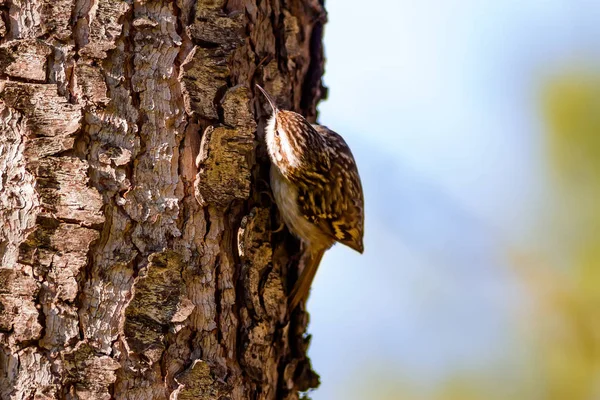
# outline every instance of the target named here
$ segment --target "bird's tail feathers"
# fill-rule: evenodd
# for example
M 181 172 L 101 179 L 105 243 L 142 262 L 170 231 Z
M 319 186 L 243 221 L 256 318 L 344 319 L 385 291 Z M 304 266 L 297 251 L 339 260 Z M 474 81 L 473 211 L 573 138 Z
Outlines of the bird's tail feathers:
M 292 312 L 300 303 L 306 301 L 314 278 L 316 274 L 319 265 L 324 254 L 325 250 L 320 250 L 322 251 L 314 252 L 306 251 L 301 257 L 299 265 L 301 268 L 301 273 L 289 297 L 289 311 Z

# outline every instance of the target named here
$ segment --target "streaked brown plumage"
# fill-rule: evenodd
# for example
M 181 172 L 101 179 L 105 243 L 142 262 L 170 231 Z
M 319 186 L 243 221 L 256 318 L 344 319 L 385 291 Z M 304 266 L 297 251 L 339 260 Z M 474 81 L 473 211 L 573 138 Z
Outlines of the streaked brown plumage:
M 297 113 L 278 109 L 274 101 L 266 91 L 257 85 L 271 105 L 273 112 L 266 129 L 266 142 L 272 163 L 271 172 L 271 185 L 275 200 L 284 221 L 291 232 L 301 240 L 304 248 L 300 263 L 302 271 L 290 297 L 290 309 L 293 310 L 300 302 L 305 300 L 323 254 L 337 241 L 363 253 L 364 202 L 361 183 L 356 164 L 349 148 L 341 136 L 323 126 L 310 124 L 306 119 Z

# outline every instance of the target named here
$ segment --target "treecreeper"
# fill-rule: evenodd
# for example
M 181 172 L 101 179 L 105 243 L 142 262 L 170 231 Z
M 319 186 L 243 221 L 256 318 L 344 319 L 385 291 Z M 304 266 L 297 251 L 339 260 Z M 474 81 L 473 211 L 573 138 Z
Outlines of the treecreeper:
M 274 198 L 283 220 L 290 232 L 301 240 L 301 254 L 299 262 L 300 275 L 289 298 L 289 311 L 294 310 L 299 303 L 306 301 L 315 274 L 325 251 L 338 241 L 363 254 L 364 212 L 364 200 L 361 182 L 356 163 L 349 147 L 340 135 L 324 126 L 309 123 L 304 117 L 295 112 L 279 109 L 271 95 L 264 89 L 257 85 L 268 101 L 272 109 L 272 114 L 265 129 L 266 143 L 271 163 L 270 183 Z

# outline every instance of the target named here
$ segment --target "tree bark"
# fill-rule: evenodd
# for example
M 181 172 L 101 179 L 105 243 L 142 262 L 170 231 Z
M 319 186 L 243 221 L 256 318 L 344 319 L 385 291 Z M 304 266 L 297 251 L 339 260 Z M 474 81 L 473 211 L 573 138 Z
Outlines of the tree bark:
M 253 86 L 263 84 L 285 108 L 296 110 L 315 121 L 317 101 L 326 94 L 321 82 L 323 70 L 322 31 L 326 13 L 320 0 L 134 0 L 0 0 L 0 399 L 298 399 L 301 392 L 319 385 L 306 354 L 309 339 L 305 335 L 308 315 L 301 311 L 287 316 L 286 300 L 295 279 L 294 256 L 299 250 L 298 242 L 285 231 L 273 234 L 281 220 L 268 193 L 268 163 L 262 131 L 270 110 Z

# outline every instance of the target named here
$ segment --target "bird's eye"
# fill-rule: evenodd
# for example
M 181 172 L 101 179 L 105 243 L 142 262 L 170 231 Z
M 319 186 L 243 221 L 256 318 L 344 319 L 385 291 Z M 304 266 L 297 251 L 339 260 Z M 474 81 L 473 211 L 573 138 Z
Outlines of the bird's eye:
M 277 129 L 275 132 L 275 136 L 278 137 L 280 136 L 279 132 Z

